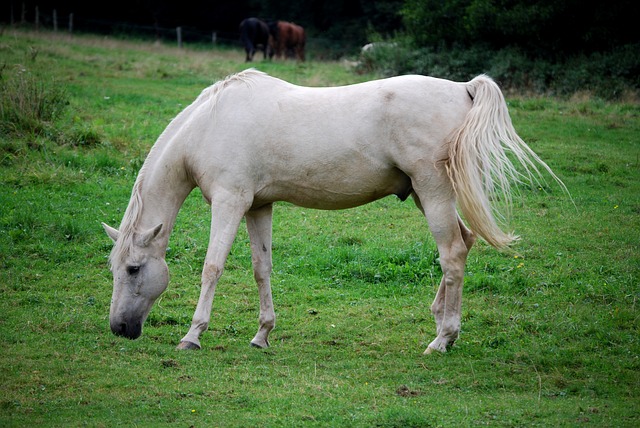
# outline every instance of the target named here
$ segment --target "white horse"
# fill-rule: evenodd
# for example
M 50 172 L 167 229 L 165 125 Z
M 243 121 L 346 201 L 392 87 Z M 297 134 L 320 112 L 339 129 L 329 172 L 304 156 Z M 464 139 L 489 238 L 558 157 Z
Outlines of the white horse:
M 136 339 L 152 306 L 168 285 L 168 270 L 165 260 L 166 247 L 180 206 L 197 185 L 212 208 L 210 239 L 202 273 L 201 291 L 190 329 L 178 345 L 178 349 L 200 349 L 199 336 L 208 328 L 215 289 L 242 218 L 245 217 L 251 245 L 253 267 L 260 298 L 259 329 L 250 344 L 261 348 L 269 346 L 268 335 L 276 324 L 269 277 L 272 269 L 272 204 L 282 200 L 304 207 L 335 210 L 358 206 L 394 194 L 403 200 L 410 195 L 424 214 L 438 247 L 443 276 L 431 309 L 436 321 L 437 335 L 424 352 L 445 351 L 459 336 L 464 265 L 477 234 L 497 249 L 507 246 L 518 237 L 502 231 L 495 219 L 492 199 L 510 200 L 509 182 L 537 179 L 540 165 L 559 181 L 550 168 L 515 134 L 501 90 L 488 76 L 478 76 L 466 84 L 416 75 L 390 78 L 342 87 L 314 88 L 296 86 L 252 69 L 231 76 L 208 88 L 170 123 L 153 147 L 141 168 L 119 230 L 102 223 L 114 245 L 110 259 L 114 282 L 109 324 L 114 334 Z M 508 159 L 507 152 L 522 166 L 520 173 Z M 457 203 L 470 227 L 466 227 L 457 212 Z

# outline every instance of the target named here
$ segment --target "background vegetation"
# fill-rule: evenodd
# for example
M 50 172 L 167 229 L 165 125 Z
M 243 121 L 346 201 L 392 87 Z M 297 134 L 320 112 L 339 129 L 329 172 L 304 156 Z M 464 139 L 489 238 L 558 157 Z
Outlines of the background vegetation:
M 211 46 L 212 32 L 217 33 L 217 43 L 235 47 L 239 46 L 238 24 L 244 17 L 255 16 L 265 19 L 294 21 L 304 26 L 308 34 L 307 57 L 314 59 L 345 59 L 359 55 L 362 46 L 371 42 L 386 42 L 388 47 L 367 52 L 360 64 L 360 70 L 386 76 L 410 73 L 417 73 L 458 80 L 467 80 L 480 73 L 489 73 L 507 90 L 568 97 L 581 90 L 608 99 L 637 98 L 640 85 L 640 40 L 635 22 L 640 14 L 640 3 L 634 0 L 563 0 L 302 0 L 291 2 L 276 0 L 246 0 L 222 1 L 186 0 L 179 2 L 160 0 L 113 1 L 102 3 L 50 0 L 11 0 L 0 11 L 0 23 L 34 27 L 36 6 L 40 13 L 39 28 L 52 28 L 53 10 L 57 11 L 61 31 L 65 31 L 68 14 L 73 13 L 75 31 L 129 37 L 133 36 L 175 42 L 177 26 L 181 26 L 185 43 Z
M 406 73 L 426 74 L 465 81 L 482 72 L 490 74 L 506 88 L 540 94 L 571 95 L 580 91 L 588 91 L 609 99 L 618 99 L 632 95 L 636 96 L 640 86 L 640 57 L 634 53 L 640 51 L 640 38 L 632 29 L 631 19 L 638 14 L 638 4 L 625 0 L 615 0 L 611 2 L 537 0 L 533 1 L 515 0 L 405 0 L 401 12 L 404 28 L 392 37 L 378 37 L 379 41 L 388 41 L 382 48 L 366 53 L 365 67 L 390 75 Z
M 174 348 L 189 326 L 198 296 L 199 275 L 206 247 L 210 212 L 197 190 L 186 201 L 172 237 L 167 259 L 172 275 L 170 287 L 153 308 L 141 338 L 133 342 L 112 335 L 107 324 L 112 279 L 106 263 L 111 246 L 99 223 L 119 224 L 136 175 L 151 145 L 169 122 L 210 83 L 246 67 L 241 49 L 193 50 L 89 36 L 5 31 L 0 37 L 0 330 L 5 343 L 0 358 L 0 426 L 312 426 L 413 427 L 446 426 L 638 426 L 640 261 L 640 107 L 628 100 L 614 103 L 584 95 L 568 99 L 510 94 L 508 101 L 516 129 L 569 186 L 575 205 L 556 186 L 522 189 L 510 223 L 524 239 L 511 253 L 500 253 L 479 242 L 467 264 L 463 309 L 463 330 L 458 345 L 445 355 L 421 356 L 436 331 L 429 310 L 440 275 L 437 252 L 421 215 L 412 204 L 388 198 L 361 208 L 337 212 L 312 211 L 278 203 L 275 210 L 273 290 L 278 322 L 267 351 L 247 346 L 257 327 L 258 299 L 250 267 L 249 243 L 245 231 L 238 236 L 214 301 L 212 322 L 200 352 L 178 352 Z M 256 68 L 301 85 L 339 85 L 371 79 L 378 74 L 356 74 L 342 62 L 256 62 Z

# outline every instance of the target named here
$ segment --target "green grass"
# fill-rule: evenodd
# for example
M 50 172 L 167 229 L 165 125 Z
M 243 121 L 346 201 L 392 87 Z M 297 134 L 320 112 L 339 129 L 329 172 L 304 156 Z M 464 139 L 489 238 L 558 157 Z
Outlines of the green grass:
M 249 342 L 257 328 L 258 298 L 251 270 L 248 236 L 243 229 L 237 238 L 214 300 L 212 321 L 199 352 L 178 352 L 173 348 L 188 329 L 198 296 L 199 277 L 208 237 L 209 209 L 197 190 L 187 200 L 179 216 L 167 256 L 172 283 L 151 312 L 142 337 L 134 342 L 111 335 L 107 324 L 112 280 L 106 261 L 112 245 L 99 223 L 119 224 L 143 158 L 166 124 L 210 83 L 246 67 L 241 50 L 193 51 L 85 37 L 70 38 L 5 31 L 0 37 L 2 75 L 5 79 L 20 65 L 46 84 L 62 86 L 70 102 L 61 116 L 35 131 L 0 133 L 0 331 L 5 342 L 0 357 L 0 426 L 360 426 L 364 427 L 511 426 L 638 426 L 640 417 L 637 393 L 640 387 L 639 299 L 640 295 L 640 106 L 632 104 L 612 104 L 593 99 L 569 101 L 545 98 L 509 98 L 515 128 L 569 186 L 575 205 L 552 182 L 542 189 L 521 187 L 510 224 L 523 237 L 512 253 L 499 253 L 481 242 L 473 249 L 467 265 L 461 338 L 446 355 L 420 355 L 436 332 L 429 310 L 440 276 L 435 245 L 414 203 L 388 198 L 361 208 L 335 212 L 314 211 L 277 203 L 275 210 L 273 294 L 278 319 L 269 350 L 250 349 Z M 255 67 L 299 84 L 334 85 L 371 79 L 373 75 L 355 75 L 339 62 L 311 62 L 305 64 L 254 62 Z

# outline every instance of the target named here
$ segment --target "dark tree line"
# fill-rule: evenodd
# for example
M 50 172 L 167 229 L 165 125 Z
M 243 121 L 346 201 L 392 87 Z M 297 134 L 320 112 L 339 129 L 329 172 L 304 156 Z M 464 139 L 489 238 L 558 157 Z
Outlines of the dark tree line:
M 251 16 L 292 21 L 304 26 L 310 37 L 321 37 L 356 47 L 366 43 L 374 32 L 384 38 L 404 33 L 418 47 L 430 46 L 437 49 L 485 45 L 490 48 L 518 47 L 533 56 L 561 55 L 611 50 L 621 45 L 638 43 L 639 39 L 636 21 L 640 13 L 638 0 L 352 0 L 302 0 L 294 1 L 272 0 L 113 0 L 106 2 L 89 2 L 85 0 L 9 0 L 0 7 L 0 23 L 21 22 L 23 5 L 26 11 L 26 21 L 32 21 L 36 4 L 45 16 L 55 9 L 61 18 L 73 12 L 81 26 L 84 21 L 89 28 L 77 28 L 85 32 L 98 27 L 97 23 L 124 23 L 161 28 L 192 27 L 206 32 L 219 31 L 233 34 L 238 32 L 238 25 L 241 20 Z
M 446 0 L 405 0 L 402 14 L 406 30 L 417 45 L 449 48 L 454 47 L 466 47 L 483 44 L 492 49 L 500 49 L 508 47 L 517 47 L 533 56 L 560 56 L 612 50 L 622 46 L 640 42 L 640 33 L 636 27 L 640 9 L 638 0 Z

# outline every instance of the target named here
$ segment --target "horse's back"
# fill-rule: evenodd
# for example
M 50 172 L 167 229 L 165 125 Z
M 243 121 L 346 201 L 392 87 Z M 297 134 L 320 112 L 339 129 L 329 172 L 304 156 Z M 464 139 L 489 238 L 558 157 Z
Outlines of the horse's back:
M 464 84 L 417 75 L 403 76 L 338 87 L 310 87 L 298 86 L 264 74 L 250 74 L 247 79 L 228 87 L 221 95 L 215 108 L 218 132 L 227 133 L 237 140 L 241 139 L 246 144 L 254 145 L 256 140 L 278 140 L 283 144 L 292 144 L 302 149 L 306 146 L 323 146 L 338 150 L 356 143 L 381 149 L 390 145 L 409 144 L 414 140 L 429 147 L 438 144 L 462 122 L 472 103 Z
M 270 112 L 280 114 L 285 106 L 289 106 L 304 116 L 317 111 L 334 111 L 336 115 L 342 113 L 340 109 L 347 109 L 355 114 L 365 111 L 372 111 L 382 109 L 389 113 L 403 113 L 407 116 L 414 115 L 427 120 L 430 115 L 437 114 L 444 110 L 461 110 L 468 111 L 471 105 L 471 99 L 466 91 L 465 83 L 452 82 L 448 80 L 416 75 L 408 75 L 376 80 L 344 86 L 330 87 L 309 87 L 296 85 L 254 70 L 249 70 L 237 75 L 235 82 L 225 87 L 225 101 L 217 100 L 216 110 L 222 109 L 232 112 L 238 109 L 248 109 L 268 115 Z M 247 115 L 249 120 L 256 119 Z M 321 116 L 313 120 L 322 120 Z

